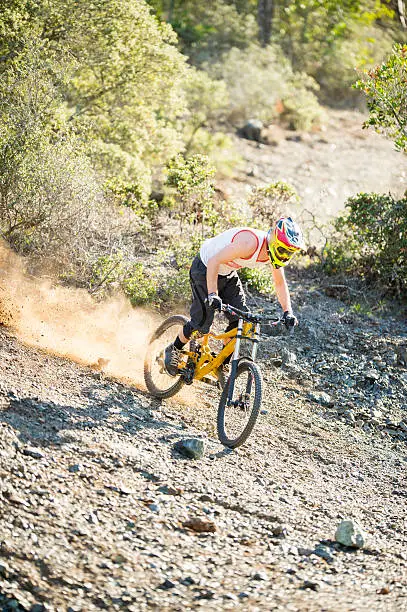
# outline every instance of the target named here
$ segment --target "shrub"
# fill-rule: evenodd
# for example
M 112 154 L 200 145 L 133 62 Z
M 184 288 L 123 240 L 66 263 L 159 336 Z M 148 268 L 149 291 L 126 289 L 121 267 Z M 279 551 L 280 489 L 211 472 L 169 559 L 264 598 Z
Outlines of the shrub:
M 168 170 L 166 184 L 174 189 L 175 195 L 178 205 L 178 210 L 183 220 L 191 224 L 200 226 L 203 236 L 208 229 L 213 233 L 217 223 L 217 214 L 214 208 L 214 191 L 213 178 L 215 173 L 215 169 L 211 164 L 207 156 L 197 154 L 187 158 L 179 155 L 172 160 L 168 165 Z
M 241 280 L 244 284 L 247 284 L 249 288 L 258 292 L 262 294 L 271 295 L 275 293 L 274 285 L 272 277 L 270 270 L 255 269 L 243 268 L 238 273 Z
M 307 107 L 306 112 L 310 123 L 319 122 L 320 108 L 312 90 L 318 87 L 311 77 L 294 73 L 290 63 L 277 46 L 270 45 L 264 48 L 254 44 L 243 50 L 232 48 L 219 62 L 206 66 L 209 73 L 216 78 L 225 80 L 230 95 L 229 117 L 233 122 L 238 123 L 254 117 L 268 123 L 276 119 L 280 111 L 281 104 L 287 102 L 287 110 L 290 114 L 290 121 L 296 126 L 298 116 L 303 116 L 303 109 L 294 103 L 294 98 L 300 96 L 307 99 Z
M 139 263 L 134 263 L 127 271 L 125 276 L 121 284 L 125 294 L 129 299 L 132 305 L 135 306 L 145 304 L 153 301 L 157 293 L 157 281 L 151 275 L 145 273 L 143 264 Z
M 402 151 L 407 151 L 407 89 L 406 85 L 407 75 L 407 45 L 396 45 L 392 53 L 385 62 L 371 70 L 367 71 L 355 85 L 359 89 L 365 92 L 370 115 L 369 119 L 365 122 L 364 127 L 373 126 L 376 131 L 385 133 L 395 142 L 396 148 Z
M 33 253 L 38 257 L 55 257 L 58 262 L 66 261 L 75 250 L 84 249 L 97 218 L 104 206 L 101 186 L 83 150 L 82 144 L 64 120 L 61 98 L 55 85 L 55 73 L 61 66 L 57 59 L 44 51 L 43 46 L 38 40 L 33 40 L 25 49 L 24 62 L 22 56 L 4 72 L 0 88 L 0 225 L 3 236 L 20 252 Z
M 167 18 L 178 35 L 181 48 L 194 64 L 199 64 L 213 57 L 218 57 L 232 47 L 242 48 L 256 38 L 256 22 L 253 14 L 242 13 L 230 0 L 216 0 L 209 2 L 198 2 L 194 0 L 185 0 L 171 3 L 161 0 L 150 0 L 150 4 L 154 6 L 160 16 Z
M 154 275 L 150 273 L 145 272 L 143 264 L 133 261 L 121 251 L 117 251 L 116 253 L 100 256 L 93 262 L 91 274 L 89 281 L 89 291 L 94 294 L 98 293 L 100 297 L 110 293 L 115 290 L 121 289 L 128 298 L 133 306 L 154 302 L 157 290 L 157 283 Z
M 378 282 L 385 288 L 401 297 L 406 296 L 407 282 L 407 196 L 399 200 L 394 199 L 391 195 L 383 195 L 362 193 L 347 200 L 346 207 L 349 213 L 338 218 L 335 223 L 336 236 L 330 242 L 327 249 L 326 267 L 329 272 L 341 272 L 358 275 L 371 282 Z
M 361 70 L 379 63 L 391 49 L 392 41 L 391 35 L 383 29 L 377 27 L 363 28 L 355 23 L 350 30 L 349 36 L 345 39 L 338 39 L 332 46 L 329 53 L 323 57 L 315 77 L 320 85 L 319 99 L 326 103 L 335 106 L 343 106 L 350 102 L 364 107 L 363 95 L 353 87 L 355 80 L 355 70 Z
M 254 188 L 249 196 L 248 203 L 251 208 L 253 218 L 252 225 L 261 229 L 268 228 L 281 216 L 289 214 L 290 210 L 298 203 L 299 199 L 298 195 L 293 187 L 286 183 L 281 181 L 277 181 L 267 186 Z
M 135 181 L 131 182 L 127 182 L 120 178 L 113 178 L 105 182 L 105 188 L 108 194 L 112 196 L 116 204 L 120 207 L 125 207 L 131 209 L 138 221 L 140 229 L 147 231 L 151 228 L 151 223 L 156 217 L 158 210 L 158 203 L 154 200 L 147 198 L 143 187 L 140 183 Z
M 188 109 L 183 118 L 186 149 L 188 152 L 193 143 L 195 135 L 199 129 L 205 126 L 209 127 L 213 127 L 228 107 L 229 100 L 227 90 L 224 82 L 212 79 L 205 71 L 196 69 L 191 66 L 188 77 L 183 86 Z

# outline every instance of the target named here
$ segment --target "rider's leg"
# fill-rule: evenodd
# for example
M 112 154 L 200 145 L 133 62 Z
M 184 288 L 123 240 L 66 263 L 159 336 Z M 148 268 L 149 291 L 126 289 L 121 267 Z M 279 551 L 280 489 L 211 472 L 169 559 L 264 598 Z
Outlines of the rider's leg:
M 246 300 L 242 284 L 238 275 L 237 272 L 234 272 L 225 278 L 223 285 L 218 292 L 222 300 L 222 301 L 241 310 L 247 310 L 246 304 Z M 226 316 L 229 322 L 225 330 L 226 333 L 237 327 L 238 321 L 238 317 L 225 313 Z M 232 357 L 232 354 L 224 360 L 224 365 L 228 364 Z M 225 338 L 224 342 L 225 346 L 230 340 Z
M 190 281 L 193 299 L 190 309 L 190 319 L 184 326 L 182 330 L 172 344 L 165 349 L 164 361 L 167 372 L 172 376 L 176 376 L 178 372 L 178 365 L 181 355 L 182 349 L 191 337 L 195 330 L 203 334 L 208 332 L 213 321 L 214 314 L 211 308 L 207 308 L 206 302 L 207 294 L 206 267 L 198 256 L 194 260 L 191 266 L 190 273 Z
M 219 294 L 223 302 L 244 311 L 247 311 L 246 299 L 241 281 L 236 272 L 234 272 L 220 281 Z M 225 313 L 228 320 L 229 324 L 225 331 L 229 331 L 237 326 L 238 317 Z

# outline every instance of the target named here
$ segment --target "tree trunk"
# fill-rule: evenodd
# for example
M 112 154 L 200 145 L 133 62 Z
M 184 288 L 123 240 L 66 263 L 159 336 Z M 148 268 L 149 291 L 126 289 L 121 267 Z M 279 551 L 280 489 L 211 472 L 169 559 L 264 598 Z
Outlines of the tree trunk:
M 274 5 L 273 0 L 258 0 L 258 5 L 257 18 L 259 29 L 259 40 L 262 46 L 266 46 L 269 44 L 271 36 L 273 13 L 274 9 Z
M 407 27 L 406 18 L 406 11 L 405 4 L 403 0 L 398 0 L 397 4 L 398 6 L 398 13 L 400 21 L 403 27 L 405 28 Z

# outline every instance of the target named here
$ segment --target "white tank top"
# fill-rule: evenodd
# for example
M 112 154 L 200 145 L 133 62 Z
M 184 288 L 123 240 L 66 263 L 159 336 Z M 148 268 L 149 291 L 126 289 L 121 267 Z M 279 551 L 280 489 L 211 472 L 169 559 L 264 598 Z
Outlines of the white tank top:
M 225 264 L 221 264 L 219 268 L 219 275 L 225 276 L 238 269 L 243 268 L 262 268 L 268 266 L 270 260 L 260 261 L 258 259 L 260 251 L 267 237 L 267 232 L 260 230 L 244 227 L 238 227 L 229 229 L 218 235 L 203 242 L 200 251 L 200 258 L 206 267 L 209 259 L 215 255 L 225 247 L 232 243 L 238 234 L 243 231 L 250 231 L 256 238 L 257 244 L 256 248 L 250 257 L 246 258 L 237 258 Z

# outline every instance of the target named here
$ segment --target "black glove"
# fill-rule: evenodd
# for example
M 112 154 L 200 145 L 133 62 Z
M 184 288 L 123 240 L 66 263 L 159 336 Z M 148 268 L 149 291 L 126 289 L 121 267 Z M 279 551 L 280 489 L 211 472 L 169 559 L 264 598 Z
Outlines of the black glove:
M 208 297 L 206 301 L 211 309 L 221 311 L 223 306 L 221 298 L 215 293 L 209 293 Z
M 297 325 L 298 325 L 298 321 L 291 311 L 285 311 L 282 318 L 285 325 L 287 329 L 288 329 Z

